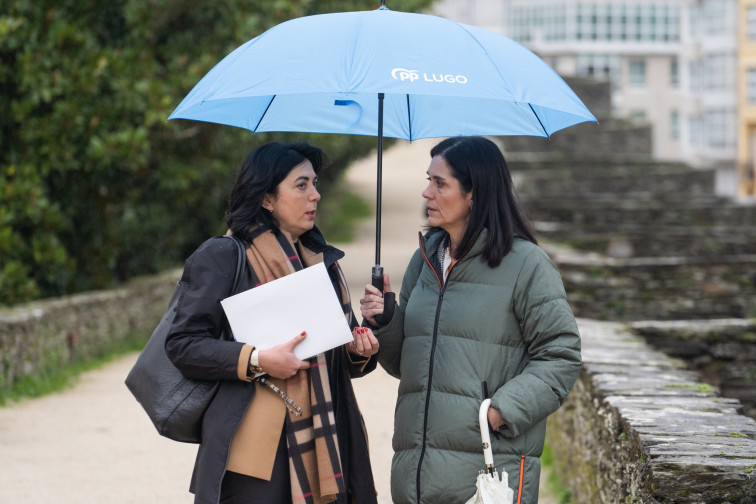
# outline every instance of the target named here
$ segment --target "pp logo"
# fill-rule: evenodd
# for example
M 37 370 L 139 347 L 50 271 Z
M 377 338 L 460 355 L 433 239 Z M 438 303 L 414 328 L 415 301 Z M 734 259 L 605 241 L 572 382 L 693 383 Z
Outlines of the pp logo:
M 422 78 L 423 82 L 438 83 L 465 84 L 468 82 L 468 78 L 464 75 L 442 74 L 431 73 L 433 74 L 424 73 L 420 74 L 418 70 L 412 70 L 401 68 L 396 68 L 391 71 L 392 79 L 403 81 L 408 81 L 411 83 Z
M 392 77 L 401 81 L 405 81 L 408 80 L 412 82 L 420 78 L 417 70 L 411 70 L 400 68 L 394 68 L 391 73 Z

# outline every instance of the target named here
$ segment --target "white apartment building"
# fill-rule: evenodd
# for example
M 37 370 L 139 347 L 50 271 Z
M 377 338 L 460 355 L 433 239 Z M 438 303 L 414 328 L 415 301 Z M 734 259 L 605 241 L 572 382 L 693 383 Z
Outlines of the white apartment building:
M 611 81 L 613 106 L 615 116 L 647 121 L 652 125 L 654 154 L 658 159 L 683 161 L 696 165 L 734 165 L 736 157 L 737 90 L 737 0 L 440 0 L 433 6 L 434 13 L 462 23 L 479 26 L 505 35 L 527 46 L 563 76 L 590 76 Z

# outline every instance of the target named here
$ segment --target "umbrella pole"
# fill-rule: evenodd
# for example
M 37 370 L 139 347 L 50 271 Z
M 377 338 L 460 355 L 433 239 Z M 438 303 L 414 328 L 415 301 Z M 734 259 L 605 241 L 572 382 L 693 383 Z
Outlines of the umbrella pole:
M 382 190 L 382 162 L 383 140 L 383 122 L 384 100 L 384 93 L 378 93 L 378 133 L 377 156 L 377 173 L 376 216 L 376 241 L 375 264 L 380 266 L 380 252 L 381 230 L 381 212 Z
M 383 125 L 384 93 L 378 93 L 378 134 L 377 157 L 377 182 L 376 205 L 376 239 L 375 262 L 372 272 L 371 284 L 382 292 L 384 291 L 383 268 L 380 263 L 381 221 L 382 178 Z M 387 324 L 391 319 L 393 315 L 395 304 L 395 296 L 394 292 L 384 293 L 384 313 L 375 316 L 376 322 L 382 326 Z

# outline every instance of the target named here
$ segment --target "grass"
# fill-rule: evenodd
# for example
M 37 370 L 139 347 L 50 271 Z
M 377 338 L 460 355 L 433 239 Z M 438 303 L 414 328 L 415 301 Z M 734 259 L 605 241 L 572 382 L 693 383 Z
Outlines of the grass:
M 571 492 L 564 487 L 559 479 L 554 463 L 553 455 L 549 446 L 545 444 L 541 460 L 542 470 L 547 471 L 546 486 L 547 492 L 560 504 L 572 504 L 573 502 Z
M 0 406 L 7 406 L 9 402 L 15 402 L 27 398 L 36 398 L 63 391 L 72 387 L 77 384 L 81 374 L 98 368 L 128 353 L 142 349 L 146 341 L 145 335 L 140 333 L 130 333 L 124 338 L 112 342 L 105 348 L 100 349 L 95 357 L 89 358 L 74 359 L 68 364 L 60 366 L 50 366 L 33 374 L 24 376 L 5 389 L 0 389 Z

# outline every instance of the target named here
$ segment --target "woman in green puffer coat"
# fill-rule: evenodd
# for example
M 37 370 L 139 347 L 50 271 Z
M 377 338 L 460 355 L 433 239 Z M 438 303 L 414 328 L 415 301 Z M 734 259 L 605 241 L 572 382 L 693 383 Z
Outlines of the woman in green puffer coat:
M 381 346 L 379 362 L 391 375 L 400 379 L 395 416 L 391 486 L 393 502 L 400 504 L 462 504 L 475 494 L 476 475 L 484 467 L 477 413 L 482 400 L 481 383 L 485 383 L 492 399 L 488 419 L 495 465 L 507 471 L 516 504 L 536 504 L 547 416 L 560 407 L 577 379 L 581 364 L 579 332 L 558 271 L 543 250 L 537 246 L 532 226 L 519 206 L 505 159 L 496 144 L 482 137 L 458 137 L 445 140 L 432 149 L 427 188 L 422 192 L 427 204 L 429 233 L 419 237 L 420 245 L 411 260 L 403 278 L 398 307 L 391 321 L 375 331 Z M 375 327 L 375 315 L 383 313 L 383 299 L 379 290 L 367 285 L 361 304 L 362 317 Z M 391 290 L 387 274 L 384 279 L 386 292 Z

